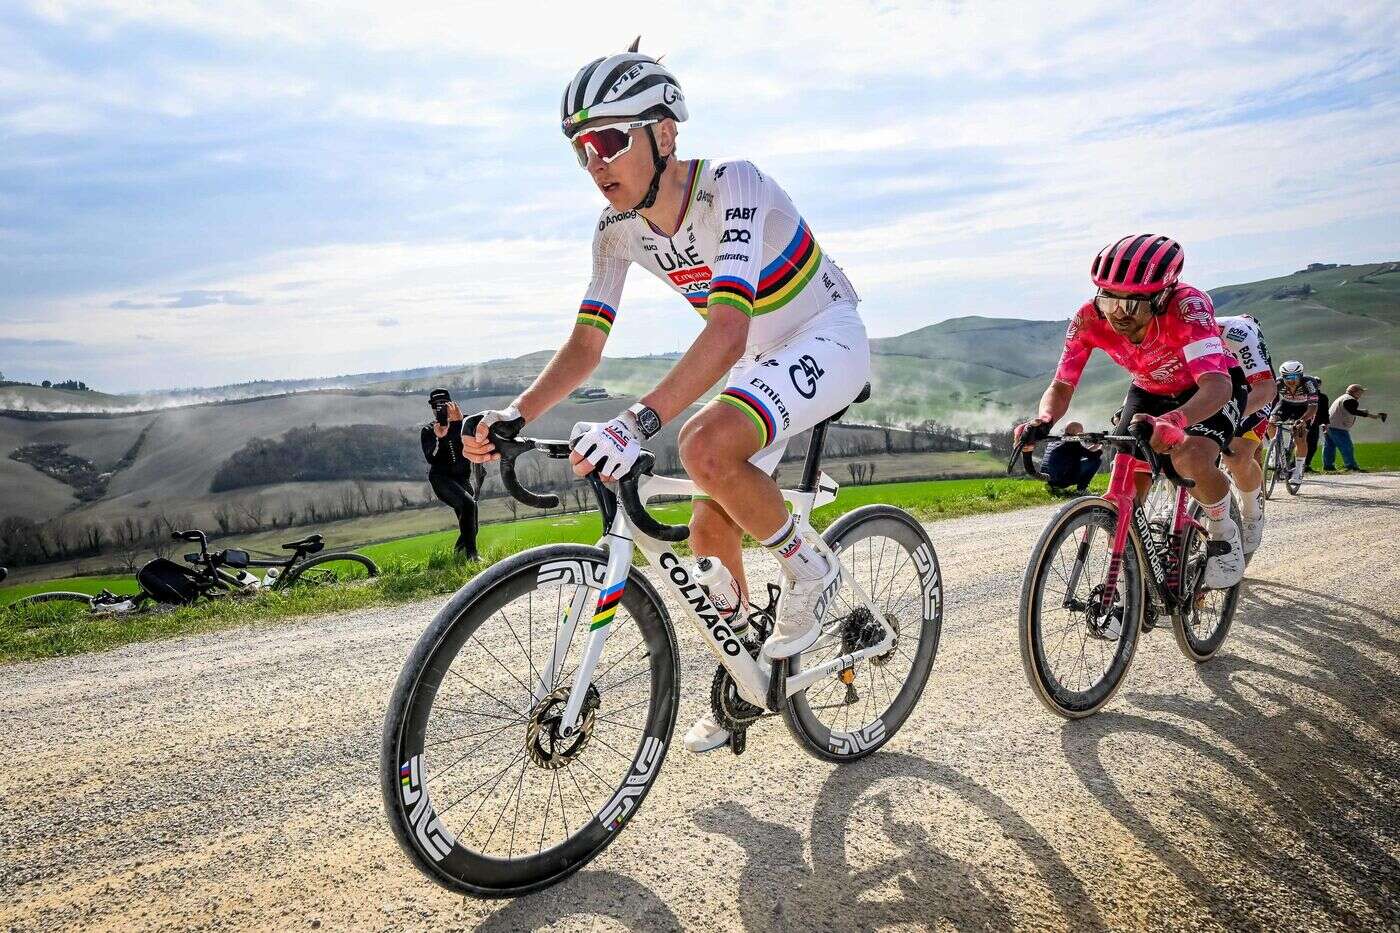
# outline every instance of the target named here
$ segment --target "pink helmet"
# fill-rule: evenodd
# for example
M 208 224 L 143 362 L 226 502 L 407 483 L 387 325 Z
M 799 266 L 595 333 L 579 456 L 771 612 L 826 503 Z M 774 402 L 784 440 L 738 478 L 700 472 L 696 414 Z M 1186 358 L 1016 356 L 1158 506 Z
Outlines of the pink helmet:
M 1152 294 L 1171 288 L 1177 283 L 1184 261 L 1183 250 L 1177 242 L 1168 237 L 1147 234 L 1128 236 L 1104 248 L 1096 257 L 1091 268 L 1091 278 L 1096 287 L 1127 294 Z

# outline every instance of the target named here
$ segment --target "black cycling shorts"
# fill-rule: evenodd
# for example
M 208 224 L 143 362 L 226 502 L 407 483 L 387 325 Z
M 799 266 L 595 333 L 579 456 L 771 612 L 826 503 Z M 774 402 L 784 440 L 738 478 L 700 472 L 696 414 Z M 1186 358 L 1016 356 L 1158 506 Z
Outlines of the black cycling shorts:
M 1188 435 L 1208 438 L 1224 449 L 1235 435 L 1241 419 L 1240 414 L 1246 406 L 1249 392 L 1242 370 L 1231 368 L 1232 392 L 1230 400 L 1220 411 L 1198 423 L 1189 426 L 1184 430 Z M 1133 383 L 1125 397 L 1119 423 L 1125 431 L 1135 415 L 1141 412 L 1156 417 L 1178 408 L 1198 392 L 1197 386 L 1176 395 L 1154 394 Z

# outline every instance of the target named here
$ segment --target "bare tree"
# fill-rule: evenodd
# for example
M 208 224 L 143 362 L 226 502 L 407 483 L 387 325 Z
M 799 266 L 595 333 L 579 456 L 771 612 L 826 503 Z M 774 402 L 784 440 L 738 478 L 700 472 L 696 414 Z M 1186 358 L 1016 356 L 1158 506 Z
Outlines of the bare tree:
M 238 512 L 244 520 L 244 530 L 258 531 L 262 529 L 266 513 L 266 503 L 259 497 L 255 495 L 239 501 L 236 506 Z
M 365 515 L 369 515 L 373 513 L 370 497 L 370 487 L 367 481 L 361 478 L 356 478 L 353 482 L 354 488 L 358 496 Z
M 867 483 L 874 483 L 878 463 L 874 461 L 869 461 L 866 465 L 868 470 L 867 475 Z
M 230 534 L 233 528 L 235 516 L 234 510 L 230 503 L 226 502 L 221 502 L 212 510 L 212 516 L 217 524 L 222 534 Z

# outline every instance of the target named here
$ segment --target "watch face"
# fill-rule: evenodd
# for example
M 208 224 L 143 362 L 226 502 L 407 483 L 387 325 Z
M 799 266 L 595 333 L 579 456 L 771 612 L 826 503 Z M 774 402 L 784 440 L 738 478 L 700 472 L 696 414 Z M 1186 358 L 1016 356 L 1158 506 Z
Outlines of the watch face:
M 636 417 L 640 428 L 648 439 L 660 431 L 661 425 L 659 417 L 655 411 L 645 406 L 640 406 L 636 412 Z

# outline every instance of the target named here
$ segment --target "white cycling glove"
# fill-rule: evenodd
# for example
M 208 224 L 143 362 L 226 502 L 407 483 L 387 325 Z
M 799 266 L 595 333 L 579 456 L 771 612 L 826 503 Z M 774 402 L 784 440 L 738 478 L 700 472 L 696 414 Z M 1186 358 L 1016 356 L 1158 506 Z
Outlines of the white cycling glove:
M 518 422 L 517 429 L 525 424 L 523 417 L 515 405 L 512 405 L 505 410 L 487 410 L 480 413 L 479 428 L 483 427 L 488 431 L 495 424 L 505 422 Z
M 579 422 L 574 425 L 570 437 L 570 447 L 582 456 L 584 460 L 593 465 L 598 476 L 605 480 L 615 480 L 629 472 L 641 454 L 640 431 L 633 416 L 629 413 L 625 413 L 605 423 Z

